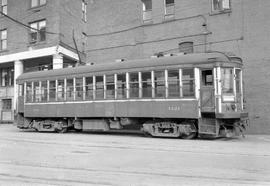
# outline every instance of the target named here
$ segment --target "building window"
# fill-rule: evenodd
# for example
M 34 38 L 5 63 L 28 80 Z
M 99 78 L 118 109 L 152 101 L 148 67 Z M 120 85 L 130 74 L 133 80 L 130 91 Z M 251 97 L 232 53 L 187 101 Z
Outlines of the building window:
M 41 6 L 46 4 L 46 0 L 31 0 L 31 7 L 36 7 Z
M 152 20 L 152 0 L 142 0 L 143 17 L 143 22 L 148 22 Z
M 12 99 L 2 99 L 2 110 L 11 110 L 12 108 Z
M 174 17 L 175 9 L 175 5 L 174 0 L 166 0 L 164 1 L 165 5 L 165 18 L 172 18 Z
M 2 50 L 6 50 L 7 48 L 7 30 L 6 29 L 4 30 L 0 30 L 0 52 Z
M 82 0 L 82 19 L 85 23 L 87 20 L 87 5 L 86 0 Z
M 194 52 L 193 45 L 194 47 L 193 42 L 181 42 L 183 43 L 179 43 L 179 52 L 182 53 L 186 54 L 191 53 L 193 53 Z
M 212 0 L 212 10 L 213 12 L 217 12 L 229 10 L 231 9 L 231 4 L 230 0 Z
M 1 7 L 0 11 L 4 14 L 7 15 L 7 0 L 1 0 Z
M 8 67 L 10 68 L 4 68 L 0 69 L 1 77 L 1 86 L 4 87 L 9 86 L 13 86 L 14 84 L 14 68 L 12 67 Z
M 46 40 L 46 22 L 47 21 L 43 20 L 41 21 L 30 23 L 30 27 L 32 28 L 30 31 L 30 43 L 34 43 L 44 41 Z

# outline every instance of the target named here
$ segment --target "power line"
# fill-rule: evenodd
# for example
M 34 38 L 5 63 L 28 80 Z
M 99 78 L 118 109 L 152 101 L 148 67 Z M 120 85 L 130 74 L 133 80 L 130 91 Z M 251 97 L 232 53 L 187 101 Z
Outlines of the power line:
M 95 37 L 99 36 L 110 35 L 119 33 L 128 31 L 142 27 L 148 26 L 152 26 L 161 24 L 168 23 L 172 21 L 176 21 L 188 19 L 199 17 L 202 17 L 205 23 L 207 21 L 205 16 L 209 15 L 209 13 L 203 13 L 205 14 L 201 14 L 193 16 L 179 18 L 173 19 L 168 19 L 167 23 L 166 21 L 161 23 L 149 24 L 146 23 L 142 25 L 141 24 L 136 26 L 131 27 L 126 29 L 110 32 L 95 34 L 86 34 L 87 37 Z M 189 10 L 194 7 L 187 6 L 185 6 L 189 8 L 182 8 L 184 7 L 178 8 L 174 7 L 174 12 L 186 10 Z M 162 15 L 162 16 L 166 16 L 163 11 L 163 13 L 161 14 L 155 14 L 155 16 L 152 16 L 152 19 L 156 18 Z M 127 24 L 126 25 L 122 24 L 116 26 L 126 26 Z M 135 21 L 139 19 L 137 19 L 132 20 Z M 193 6 L 196 7 L 198 6 Z M 131 22 L 130 20 L 129 22 Z
M 1 11 L 0 10 L 0 14 L 14 22 L 27 28 L 33 30 L 40 32 L 41 30 L 34 28 L 32 28 L 32 27 L 17 20 L 5 14 Z M 51 32 L 47 31 L 44 31 L 45 33 L 50 34 L 60 35 L 60 33 Z

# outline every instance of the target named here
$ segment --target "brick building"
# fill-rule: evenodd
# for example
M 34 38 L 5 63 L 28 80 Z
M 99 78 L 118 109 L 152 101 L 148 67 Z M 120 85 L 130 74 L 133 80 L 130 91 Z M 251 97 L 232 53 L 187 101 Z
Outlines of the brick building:
M 88 4 L 88 21 L 87 26 L 88 42 L 86 51 L 88 62 L 101 62 L 113 61 L 116 59 L 124 59 L 147 58 L 156 54 L 165 54 L 181 52 L 194 52 L 217 51 L 232 53 L 243 58 L 245 68 L 244 71 L 246 106 L 250 115 L 250 133 L 270 133 L 270 83 L 269 79 L 270 59 L 269 31 L 270 27 L 269 21 L 270 13 L 269 9 L 270 1 L 266 0 L 199 0 L 195 1 L 185 0 L 91 0 Z
M 16 88 L 14 85 L 17 76 L 24 72 L 40 70 L 48 70 L 54 68 L 61 68 L 74 65 L 79 59 L 74 43 L 76 43 L 79 51 L 84 51 L 86 37 L 82 34 L 85 32 L 86 22 L 82 8 L 82 1 L 60 0 L 62 1 L 44 0 L 0 0 L 0 10 L 3 14 L 0 14 L 0 94 L 0 121 L 7 121 L 13 120 L 13 112 L 16 104 Z M 82 59 L 84 55 L 80 55 Z
M 16 91 L 13 87 L 14 80 L 22 71 L 47 69 L 51 67 L 58 68 L 65 67 L 65 64 L 72 65 L 83 55 L 77 55 L 73 40 L 73 32 L 78 45 L 79 51 L 86 54 L 86 62 L 91 63 L 100 63 L 114 61 L 118 59 L 129 59 L 148 58 L 154 55 L 163 55 L 182 52 L 184 53 L 214 51 L 226 52 L 242 57 L 245 66 L 244 73 L 246 106 L 250 115 L 250 133 L 265 133 L 270 134 L 270 100 L 270 90 L 269 73 L 270 65 L 269 42 L 270 26 L 269 21 L 270 13 L 268 9 L 270 1 L 266 0 L 199 0 L 195 1 L 185 0 L 66 0 L 57 1 L 48 0 L 0 0 L 1 10 L 6 11 L 7 15 L 35 29 L 30 29 L 11 20 L 4 16 L 0 17 L 1 45 L 0 52 L 1 86 L 0 91 L 1 109 L 1 120 L 4 116 L 7 104 L 12 109 L 10 105 L 14 104 L 13 96 Z

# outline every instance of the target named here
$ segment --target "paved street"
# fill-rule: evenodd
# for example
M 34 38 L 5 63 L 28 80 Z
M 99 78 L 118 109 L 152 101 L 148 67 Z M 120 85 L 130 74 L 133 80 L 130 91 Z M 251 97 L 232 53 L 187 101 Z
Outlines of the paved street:
M 23 131 L 18 129 L 12 125 L 2 125 L 0 127 L 0 185 L 73 185 L 138 186 L 193 185 L 270 185 L 270 136 L 249 136 L 243 138 L 208 140 L 191 140 L 148 138 L 142 136 L 138 134 L 109 134 L 77 133 L 73 132 L 64 134 L 50 133 L 39 133 L 31 131 Z

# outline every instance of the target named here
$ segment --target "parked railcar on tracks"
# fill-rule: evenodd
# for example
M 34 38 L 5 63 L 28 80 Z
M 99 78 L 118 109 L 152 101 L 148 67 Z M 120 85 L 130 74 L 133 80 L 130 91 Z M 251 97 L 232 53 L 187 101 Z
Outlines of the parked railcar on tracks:
M 242 61 L 239 57 L 231 56 L 216 52 L 211 53 L 204 53 L 180 55 L 118 62 L 44 71 L 25 73 L 18 77 L 17 81 L 18 87 L 17 126 L 22 129 L 33 128 L 39 131 L 53 131 L 64 132 L 70 129 L 85 131 L 139 130 L 152 136 L 169 137 L 194 138 L 198 136 L 210 136 L 214 137 L 238 135 L 245 127 L 249 115 L 244 111 L 243 94 Z

